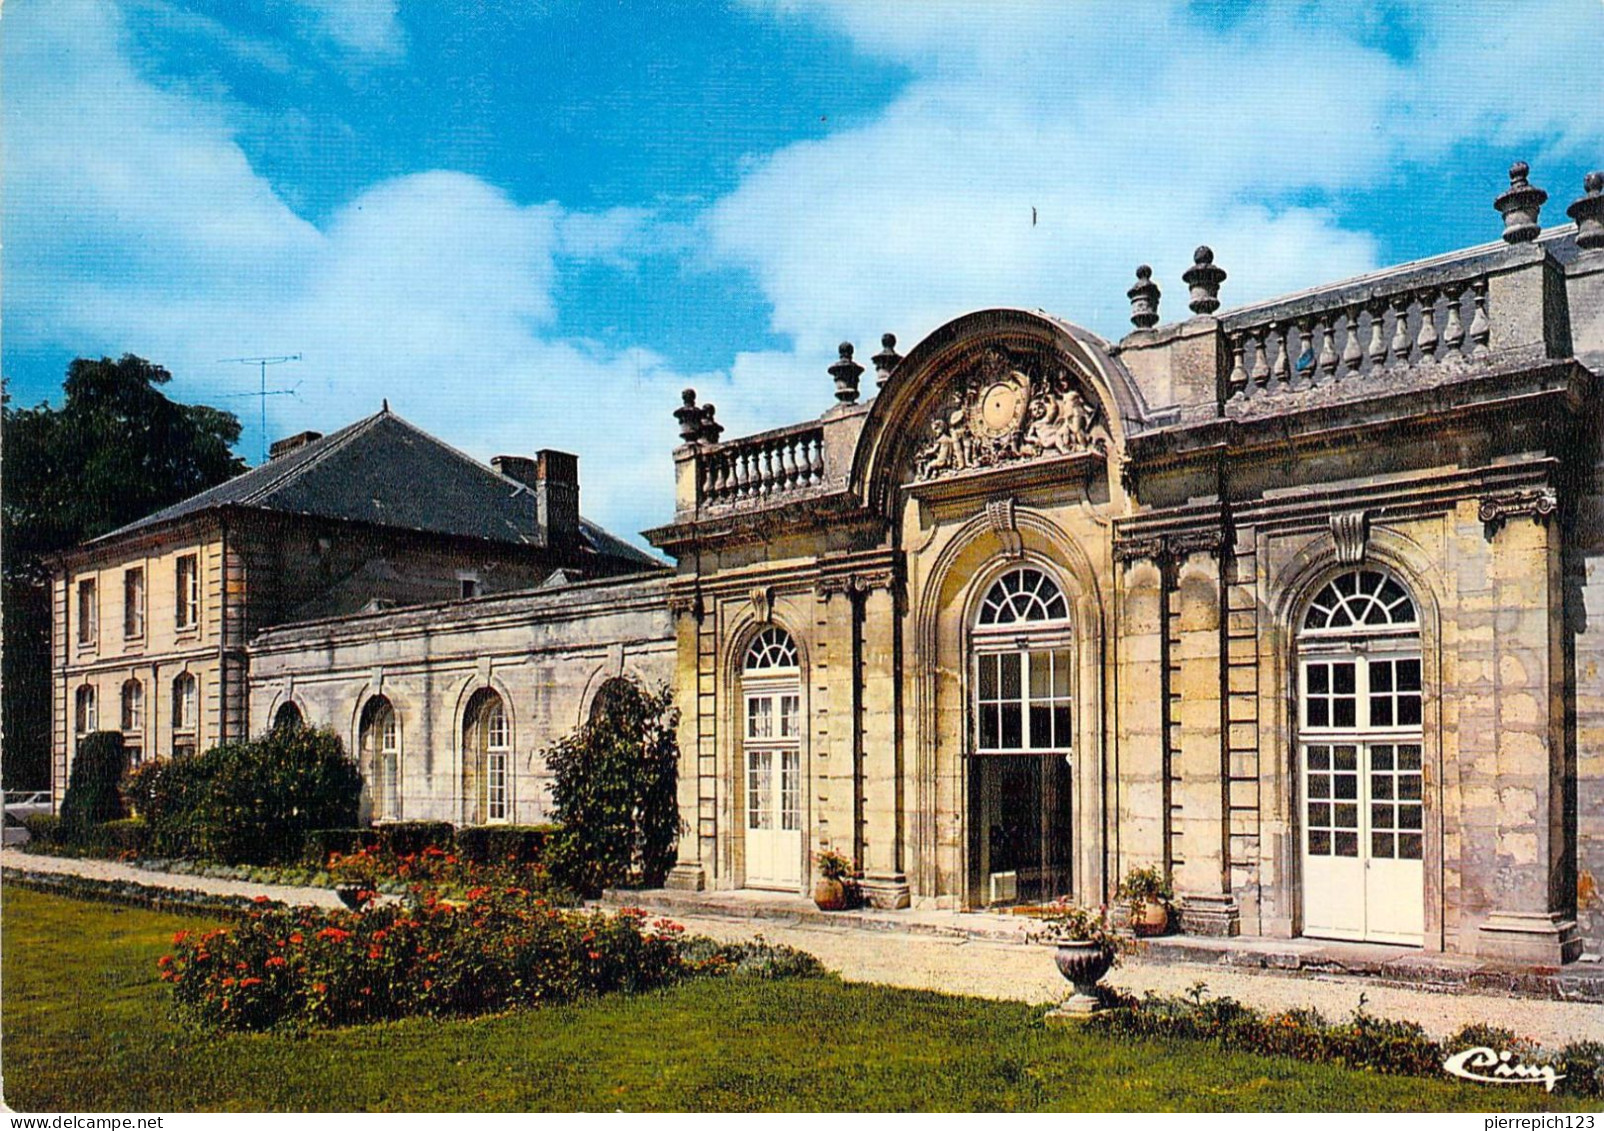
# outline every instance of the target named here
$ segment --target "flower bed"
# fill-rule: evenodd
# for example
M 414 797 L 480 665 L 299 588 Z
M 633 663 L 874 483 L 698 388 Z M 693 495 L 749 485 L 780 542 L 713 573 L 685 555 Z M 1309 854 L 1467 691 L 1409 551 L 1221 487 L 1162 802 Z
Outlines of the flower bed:
M 340 1026 L 408 1016 L 459 1016 L 614 992 L 636 992 L 666 985 L 687 976 L 731 972 L 756 965 L 769 975 L 819 974 L 818 962 L 800 952 L 758 944 L 770 961 L 756 962 L 750 943 L 738 948 L 686 946 L 679 926 L 664 919 L 648 923 L 646 912 L 626 909 L 615 914 L 561 908 L 528 889 L 472 888 L 461 902 L 428 898 L 420 906 L 379 906 L 358 914 L 305 908 L 266 912 L 232 928 L 174 936 L 174 953 L 161 958 L 161 977 L 171 985 L 177 1009 L 186 1020 L 208 1027 L 255 1030 L 281 1026 Z
M 1445 1059 L 1454 1052 L 1478 1046 L 1513 1052 L 1526 1064 L 1552 1064 L 1557 1075 L 1565 1076 L 1558 1089 L 1583 1096 L 1604 1096 L 1604 1046 L 1596 1042 L 1576 1042 L 1550 1053 L 1506 1030 L 1482 1025 L 1468 1026 L 1442 1042 L 1432 1039 L 1418 1023 L 1377 1018 L 1364 1011 L 1362 1002 L 1347 1021 L 1332 1022 L 1310 1008 L 1265 1015 L 1229 997 L 1209 997 L 1204 983 L 1197 983 L 1185 997 L 1163 997 L 1150 992 L 1141 998 L 1104 990 L 1106 1008 L 1083 1022 L 1092 1030 L 1126 1036 L 1172 1038 L 1213 1041 L 1228 1049 L 1289 1057 L 1394 1075 L 1441 1076 Z
M 281 908 L 283 904 L 258 897 L 223 895 L 191 889 L 175 889 L 126 881 L 96 879 L 63 873 L 37 872 L 7 868 L 3 876 L 6 884 L 83 900 L 130 906 L 175 913 L 205 915 L 215 918 L 244 919 L 265 910 Z

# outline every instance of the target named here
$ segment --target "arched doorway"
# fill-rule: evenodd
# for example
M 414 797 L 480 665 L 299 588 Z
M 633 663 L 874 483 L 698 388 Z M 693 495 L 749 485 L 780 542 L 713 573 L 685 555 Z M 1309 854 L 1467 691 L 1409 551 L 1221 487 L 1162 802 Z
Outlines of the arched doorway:
M 783 628 L 771 625 L 758 632 L 748 647 L 742 665 L 741 680 L 745 874 L 745 886 L 795 891 L 800 887 L 802 875 L 801 677 L 798 653 L 793 639 Z
M 1320 937 L 1421 945 L 1424 937 L 1424 859 L 1422 661 L 1417 605 L 1403 582 L 1380 568 L 1343 572 L 1324 586 L 1308 605 L 1298 629 L 1299 708 L 1298 713 L 1303 934 Z
M 364 706 L 359 725 L 360 764 L 371 795 L 371 810 L 374 818 L 382 820 L 400 819 L 403 814 L 401 795 L 401 740 L 399 720 L 392 704 L 384 695 L 371 698 Z
M 464 716 L 462 741 L 463 793 L 463 821 L 469 824 L 503 823 L 511 819 L 511 729 L 505 705 L 500 695 L 493 690 L 485 688 L 473 693 Z
M 1073 751 L 1074 643 L 1068 603 L 1058 582 L 1040 567 L 1026 566 L 1009 570 L 989 585 L 970 631 L 973 733 L 969 772 L 969 839 L 971 904 L 983 905 L 1035 902 L 1069 894 L 1072 886 L 1071 759 Z

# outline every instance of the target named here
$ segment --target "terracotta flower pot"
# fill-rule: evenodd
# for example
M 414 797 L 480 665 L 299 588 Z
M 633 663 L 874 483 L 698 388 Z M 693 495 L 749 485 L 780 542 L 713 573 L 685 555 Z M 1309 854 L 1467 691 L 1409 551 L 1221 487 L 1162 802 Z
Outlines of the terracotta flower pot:
M 1169 922 L 1169 912 L 1165 904 L 1155 900 L 1148 900 L 1139 905 L 1132 917 L 1132 926 L 1136 934 L 1144 937 L 1162 935 L 1167 929 Z
M 847 895 L 845 885 L 838 879 L 820 878 L 815 884 L 813 891 L 813 899 L 818 909 L 826 911 L 836 911 L 844 909 L 847 905 Z
M 1112 949 L 1096 941 L 1061 941 L 1056 944 L 1055 962 L 1062 976 L 1074 986 L 1075 994 L 1058 1008 L 1062 1014 L 1090 1013 L 1098 1007 L 1097 984 L 1111 969 L 1115 956 Z

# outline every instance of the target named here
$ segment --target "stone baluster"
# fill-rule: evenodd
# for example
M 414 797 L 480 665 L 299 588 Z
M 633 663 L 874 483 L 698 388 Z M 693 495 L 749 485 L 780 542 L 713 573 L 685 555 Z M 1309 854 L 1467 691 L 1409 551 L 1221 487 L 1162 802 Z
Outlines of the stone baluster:
M 810 484 L 815 485 L 823 483 L 824 471 L 822 452 L 822 436 L 815 434 L 809 441 L 809 456 Z
M 1420 364 L 1427 365 L 1434 364 L 1436 360 L 1435 353 L 1439 340 L 1436 325 L 1436 303 L 1439 292 L 1434 288 L 1425 288 L 1420 293 L 1421 315 L 1416 342 L 1420 351 Z
M 1461 301 L 1466 288 L 1463 283 L 1454 283 L 1446 286 L 1444 292 L 1447 298 L 1446 313 L 1446 320 L 1442 341 L 1442 355 L 1445 360 L 1458 361 L 1462 359 L 1461 351 L 1465 338 L 1465 331 L 1462 318 Z
M 1307 315 L 1296 320 L 1297 346 L 1293 347 L 1291 329 L 1289 325 L 1287 341 L 1288 353 L 1292 361 L 1291 385 L 1296 391 L 1314 386 L 1316 377 L 1313 326 L 1313 319 Z
M 1400 367 L 1408 367 L 1413 340 L 1408 331 L 1410 296 L 1405 293 L 1393 298 L 1392 303 L 1395 316 L 1394 330 L 1391 345 L 1394 364 Z
M 1268 357 L 1267 332 L 1263 327 L 1250 331 L 1250 342 L 1253 354 L 1253 362 L 1249 372 L 1253 397 L 1267 393 L 1270 373 Z
M 1272 322 L 1268 328 L 1268 338 L 1276 345 L 1276 354 L 1271 371 L 1275 392 L 1283 395 L 1291 390 L 1290 351 L 1291 323 Z
M 739 450 L 735 453 L 736 475 L 736 499 L 746 499 L 751 494 L 751 479 L 750 452 L 743 450 Z
M 1227 387 L 1229 400 L 1243 400 L 1248 398 L 1252 392 L 1250 379 L 1244 364 L 1244 358 L 1246 334 L 1238 331 L 1229 338 L 1233 362 L 1228 379 Z
M 727 452 L 719 456 L 717 467 L 717 490 L 720 498 L 726 498 L 732 496 L 735 490 L 735 474 L 733 461 Z
M 1355 303 L 1346 309 L 1345 339 L 1341 357 L 1343 378 L 1355 376 L 1359 374 L 1363 356 L 1363 351 L 1360 342 L 1360 317 L 1363 305 Z
M 1377 375 L 1385 364 L 1387 352 L 1387 338 L 1385 332 L 1385 317 L 1389 308 L 1385 301 L 1372 298 L 1368 304 L 1368 309 L 1371 317 L 1370 332 L 1370 339 L 1367 351 L 1369 359 L 1369 375 Z
M 776 475 L 773 463 L 774 453 L 772 448 L 767 444 L 759 449 L 761 494 L 766 497 L 774 492 Z
M 1489 357 L 1490 324 L 1487 311 L 1487 293 L 1488 285 L 1485 278 L 1479 278 L 1472 284 L 1474 309 L 1470 330 L 1470 336 L 1473 344 L 1472 357 L 1478 361 Z
M 1316 384 L 1324 385 L 1334 380 L 1338 359 L 1334 344 L 1335 324 L 1335 314 L 1318 319 L 1317 325 L 1321 342 L 1316 364 Z

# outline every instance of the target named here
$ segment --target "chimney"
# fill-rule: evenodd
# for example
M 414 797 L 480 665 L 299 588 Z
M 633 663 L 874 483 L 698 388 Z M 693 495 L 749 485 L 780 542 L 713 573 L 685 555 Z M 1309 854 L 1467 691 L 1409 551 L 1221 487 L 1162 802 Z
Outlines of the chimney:
M 493 457 L 490 462 L 494 470 L 529 487 L 536 498 L 538 522 L 546 533 L 548 545 L 559 546 L 571 544 L 579 537 L 579 522 L 577 457 L 568 453 L 552 450 L 540 450 L 534 458 L 504 455 Z
M 323 434 L 319 432 L 308 430 L 274 441 L 271 445 L 269 451 L 269 461 L 276 460 L 283 456 L 298 450 L 317 440 L 321 439 Z
M 580 532 L 579 491 L 577 456 L 564 452 L 547 449 L 536 452 L 535 483 L 539 521 L 546 532 L 548 545 L 557 546 L 572 545 L 578 541 Z

